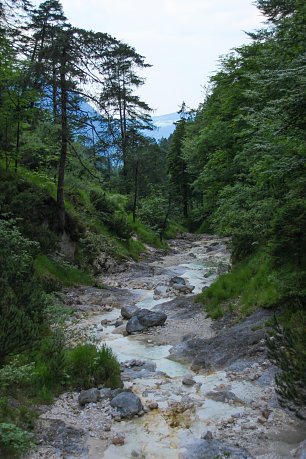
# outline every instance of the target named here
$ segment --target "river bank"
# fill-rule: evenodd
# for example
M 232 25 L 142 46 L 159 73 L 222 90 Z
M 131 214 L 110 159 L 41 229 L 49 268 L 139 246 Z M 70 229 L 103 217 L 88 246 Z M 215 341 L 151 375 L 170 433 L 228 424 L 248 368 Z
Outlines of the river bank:
M 94 339 L 98 345 L 106 344 L 112 348 L 122 365 L 122 378 L 125 389 L 129 389 L 140 398 L 144 409 L 130 420 L 119 418 L 111 405 L 112 394 L 103 392 L 100 400 L 80 406 L 78 402 L 78 394 L 64 394 L 50 407 L 45 407 L 38 424 L 36 433 L 41 445 L 29 458 L 86 458 L 91 459 L 106 458 L 207 458 L 226 451 L 234 458 L 282 459 L 293 457 L 299 458 L 296 448 L 305 437 L 305 424 L 295 419 L 279 407 L 274 389 L 274 368 L 267 359 L 264 345 L 265 323 L 272 313 L 259 311 L 240 324 L 230 317 L 213 323 L 203 312 L 203 307 L 194 301 L 194 294 L 198 293 L 229 267 L 229 254 L 224 240 L 210 236 L 189 236 L 172 242 L 169 254 L 152 251 L 140 262 L 127 264 L 126 270 L 98 279 L 106 288 L 85 288 L 72 289 L 64 293 L 63 301 L 75 310 L 74 318 L 67 324 L 67 330 L 75 330 L 81 340 Z M 142 332 L 127 336 L 126 323 L 120 316 L 121 307 L 128 304 L 168 314 L 165 325 L 150 328 Z M 182 278 L 195 289 L 191 293 L 186 293 L 171 287 L 171 278 Z

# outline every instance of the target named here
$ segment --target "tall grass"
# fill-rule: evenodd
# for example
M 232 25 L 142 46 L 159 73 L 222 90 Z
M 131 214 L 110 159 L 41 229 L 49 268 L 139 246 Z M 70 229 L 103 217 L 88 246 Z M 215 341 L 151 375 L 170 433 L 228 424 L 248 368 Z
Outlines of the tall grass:
M 225 313 L 234 311 L 243 316 L 248 315 L 258 307 L 270 307 L 276 304 L 280 297 L 280 292 L 279 283 L 277 279 L 277 273 L 273 270 L 269 256 L 264 252 L 259 252 L 241 263 L 236 265 L 229 273 L 221 275 L 212 285 L 201 294 L 197 296 L 197 300 L 203 303 L 207 312 L 211 318 L 216 318 L 220 317 Z

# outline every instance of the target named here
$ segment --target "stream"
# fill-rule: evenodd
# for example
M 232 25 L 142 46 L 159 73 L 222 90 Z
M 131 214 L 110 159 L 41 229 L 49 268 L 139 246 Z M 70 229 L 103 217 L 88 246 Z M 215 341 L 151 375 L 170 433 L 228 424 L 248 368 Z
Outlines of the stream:
M 90 310 L 78 320 L 78 327 L 90 332 L 98 346 L 105 344 L 109 346 L 122 364 L 124 387 L 131 390 L 140 398 L 146 412 L 129 420 L 112 418 L 109 406 L 90 404 L 84 408 L 77 407 L 77 394 L 65 395 L 48 411 L 42 415 L 42 422 L 59 420 L 69 426 L 87 431 L 82 433 L 82 448 L 79 444 L 75 450 L 58 446 L 54 433 L 51 446 L 46 445 L 50 439 L 44 438 L 42 447 L 31 458 L 46 458 L 123 459 L 127 458 L 158 459 L 173 459 L 183 457 L 190 445 L 201 438 L 212 438 L 245 448 L 256 459 L 283 459 L 305 457 L 295 455 L 295 450 L 305 438 L 305 424 L 295 419 L 278 406 L 273 385 L 274 369 L 266 358 L 241 361 L 218 370 L 213 369 L 192 371 L 188 359 L 175 360 L 175 355 L 171 356 L 171 348 L 180 347 L 186 338 L 213 338 L 216 333 L 211 320 L 205 316 L 201 307 L 195 308 L 192 296 L 211 284 L 216 277 L 228 268 L 230 259 L 224 240 L 208 236 L 172 241 L 170 254 L 159 258 L 152 253 L 149 260 L 133 264 L 124 272 L 103 276 L 103 283 L 110 288 L 111 295 L 102 301 L 98 289 L 90 288 L 69 292 L 71 303 L 79 305 L 81 310 L 91 302 Z M 124 323 L 120 326 L 120 308 L 127 303 L 151 310 L 165 311 L 168 317 L 165 325 L 151 328 L 144 332 L 126 336 Z M 192 294 L 178 294 L 168 287 L 170 279 L 176 276 L 181 277 L 194 288 Z M 123 444 L 115 444 L 112 440 L 116 435 L 123 436 Z M 192 385 L 187 385 L 182 381 L 187 377 L 192 380 Z M 154 294 L 156 287 L 161 287 L 161 295 Z M 149 409 L 153 402 L 154 409 Z

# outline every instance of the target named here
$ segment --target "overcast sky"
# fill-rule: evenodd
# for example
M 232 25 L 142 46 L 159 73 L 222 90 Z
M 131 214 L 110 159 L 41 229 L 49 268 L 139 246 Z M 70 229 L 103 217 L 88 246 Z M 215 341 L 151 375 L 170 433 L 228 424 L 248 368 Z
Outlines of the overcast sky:
M 178 111 L 183 99 L 190 108 L 196 108 L 203 99 L 203 87 L 217 68 L 219 55 L 227 53 L 231 48 L 249 42 L 248 37 L 243 33 L 261 27 L 263 19 L 251 0 L 90 0 L 62 0 L 65 14 L 73 25 L 107 33 L 135 47 L 137 52 L 145 56 L 152 67 L 145 72 L 146 82 L 139 95 L 155 110 L 155 116 Z

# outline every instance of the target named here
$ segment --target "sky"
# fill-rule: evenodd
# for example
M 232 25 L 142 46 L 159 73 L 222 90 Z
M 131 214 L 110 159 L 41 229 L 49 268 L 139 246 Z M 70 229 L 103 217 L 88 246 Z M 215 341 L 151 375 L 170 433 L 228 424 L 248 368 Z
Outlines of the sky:
M 218 57 L 228 53 L 232 47 L 236 47 L 250 40 L 244 32 L 260 28 L 264 20 L 251 0 L 92 0 L 61 0 L 64 11 L 72 25 L 96 31 L 105 32 L 133 46 L 139 54 L 143 55 L 152 67 L 141 74 L 147 79 L 144 85 L 140 90 L 138 95 L 154 109 L 153 115 L 161 115 L 178 111 L 183 101 L 191 108 L 197 108 L 204 98 L 205 87 L 210 76 L 218 69 Z

